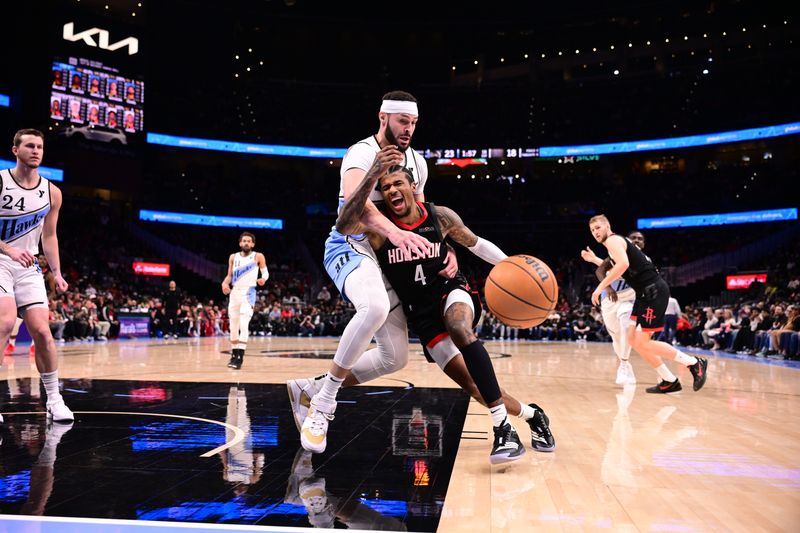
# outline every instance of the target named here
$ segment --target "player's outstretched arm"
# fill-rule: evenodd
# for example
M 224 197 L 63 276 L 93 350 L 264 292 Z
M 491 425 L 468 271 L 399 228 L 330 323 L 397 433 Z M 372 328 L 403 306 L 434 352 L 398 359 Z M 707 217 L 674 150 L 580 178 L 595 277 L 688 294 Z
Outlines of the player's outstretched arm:
M 443 206 L 437 206 L 436 211 L 440 226 L 444 235 L 448 236 L 454 241 L 466 247 L 473 253 L 482 259 L 492 264 L 496 264 L 508 257 L 502 250 L 493 243 L 474 234 L 464 223 L 460 216 L 451 209 Z
M 581 252 L 581 256 L 583 260 L 594 264 L 597 266 L 600 266 L 604 260 L 600 259 L 588 246 L 583 250 Z

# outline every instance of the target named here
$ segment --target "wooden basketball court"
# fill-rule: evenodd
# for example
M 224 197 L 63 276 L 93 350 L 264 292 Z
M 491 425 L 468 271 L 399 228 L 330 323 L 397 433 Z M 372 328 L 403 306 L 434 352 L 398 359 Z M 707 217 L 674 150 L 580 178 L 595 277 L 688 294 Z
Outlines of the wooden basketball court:
M 675 369 L 685 388 L 677 395 L 651 395 L 643 392 L 657 377 L 634 352 L 632 360 L 639 384 L 625 388 L 614 384 L 616 361 L 610 344 L 487 342 L 502 387 L 524 402 L 540 404 L 549 416 L 558 448 L 552 454 L 531 451 L 528 426 L 519 419 L 513 421 L 529 450 L 522 460 L 503 466 L 490 467 L 491 424 L 486 408 L 451 391 L 433 392 L 455 386 L 435 365 L 427 364 L 415 344 L 406 369 L 372 384 L 368 397 L 355 391 L 339 397 L 353 399 L 339 405 L 330 434 L 370 425 L 372 430 L 346 442 L 355 472 L 360 457 L 397 448 L 396 430 L 371 421 L 400 403 L 374 409 L 395 391 L 417 391 L 406 411 L 426 423 L 424 449 L 435 447 L 428 439 L 436 423 L 457 442 L 457 447 L 441 443 L 439 461 L 455 459 L 440 495 L 427 501 L 423 489 L 444 479 L 425 469 L 434 462 L 408 461 L 408 499 L 392 512 L 379 494 L 394 490 L 392 478 L 383 478 L 381 491 L 369 492 L 354 478 L 353 498 L 364 505 L 381 499 L 384 511 L 398 520 L 383 522 L 415 531 L 429 526 L 443 532 L 620 531 L 798 531 L 800 524 L 800 370 L 788 362 L 711 354 L 706 388 L 696 393 L 691 390 L 691 375 L 682 367 Z M 41 507 L 43 515 L 81 517 L 79 511 L 58 502 L 60 462 L 76 456 L 79 437 L 99 422 L 89 412 L 102 412 L 105 406 L 92 404 L 92 383 L 138 383 L 134 390 L 158 390 L 158 383 L 218 384 L 221 391 L 215 409 L 180 412 L 255 433 L 258 420 L 275 419 L 276 434 L 260 460 L 264 472 L 248 471 L 250 494 L 264 495 L 270 482 L 283 492 L 287 480 L 267 480 L 274 457 L 281 456 L 284 471 L 300 445 L 286 396 L 279 387 L 247 398 L 247 408 L 262 413 L 248 418 L 226 416 L 225 398 L 230 387 L 253 391 L 256 384 L 283 384 L 288 378 L 309 377 L 326 371 L 337 340 L 259 337 L 252 339 L 241 371 L 227 369 L 227 339 L 141 340 L 61 346 L 60 376 L 65 382 L 65 398 L 78 415 L 73 428 L 61 439 L 50 485 L 52 493 Z M 35 448 L 24 457 L 14 452 L 15 426 L 37 420 L 36 414 L 12 414 L 42 410 L 31 397 L 38 385 L 24 346 L 0 368 L 0 410 L 5 416 L 0 493 L 0 511 L 4 516 L 24 514 L 22 501 L 32 495 L 8 496 L 12 481 L 31 469 Z M 157 396 L 123 409 L 151 416 L 170 415 L 178 392 L 172 398 Z M 126 463 L 126 475 L 135 476 L 169 460 L 150 455 L 151 462 Z M 314 469 L 331 468 L 337 457 L 333 438 L 325 455 L 314 458 Z M 182 520 L 116 510 L 105 518 Z M 106 465 L 115 465 L 114 447 L 95 445 L 89 457 L 101 454 Z M 429 510 L 429 522 L 412 520 L 421 507 Z M 238 522 L 195 516 L 185 522 Z M 237 435 L 236 429 L 226 427 L 222 447 Z M 230 466 L 214 459 L 199 471 Z M 236 499 L 236 475 L 225 479 Z M 310 527 L 304 515 L 291 524 Z M 135 393 L 109 395 L 128 401 Z M 239 523 L 268 524 L 257 518 Z M 197 402 L 212 397 L 196 392 Z M 339 512 L 335 524 L 347 523 Z M 87 468 L 84 475 L 91 476 L 97 471 Z M 466 405 L 466 417 L 457 407 Z

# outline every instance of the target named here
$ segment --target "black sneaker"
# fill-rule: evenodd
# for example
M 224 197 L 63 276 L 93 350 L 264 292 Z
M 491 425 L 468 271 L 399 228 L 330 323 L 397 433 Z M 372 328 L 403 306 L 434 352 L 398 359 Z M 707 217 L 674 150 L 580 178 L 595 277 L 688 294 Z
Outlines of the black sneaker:
M 241 369 L 243 363 L 243 359 L 244 351 L 240 349 L 233 349 L 231 357 L 227 365 L 229 368 L 236 369 Z
M 510 423 L 507 420 L 503 425 L 494 428 L 494 441 L 490 457 L 490 464 L 499 464 L 513 461 L 522 457 L 525 453 L 525 449 L 521 442 L 517 433 Z
M 682 386 L 677 378 L 674 382 L 663 380 L 657 385 L 647 388 L 646 393 L 663 394 L 675 393 L 682 390 Z
M 533 449 L 542 452 L 550 452 L 555 450 L 555 442 L 549 427 L 549 418 L 539 406 L 535 404 L 529 404 L 535 411 L 533 418 L 526 420 L 531 430 L 531 444 Z
M 697 357 L 697 363 L 688 367 L 694 379 L 693 386 L 693 391 L 699 391 L 704 386 L 706 379 L 706 373 L 708 362 L 706 358 Z

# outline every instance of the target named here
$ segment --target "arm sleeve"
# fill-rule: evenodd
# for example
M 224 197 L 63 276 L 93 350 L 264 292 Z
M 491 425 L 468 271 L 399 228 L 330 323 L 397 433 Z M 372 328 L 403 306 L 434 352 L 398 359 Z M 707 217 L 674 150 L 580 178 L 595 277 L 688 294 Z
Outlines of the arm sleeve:
M 468 249 L 474 254 L 493 265 L 498 263 L 508 257 L 502 250 L 493 243 L 480 237 L 479 236 L 476 244 Z

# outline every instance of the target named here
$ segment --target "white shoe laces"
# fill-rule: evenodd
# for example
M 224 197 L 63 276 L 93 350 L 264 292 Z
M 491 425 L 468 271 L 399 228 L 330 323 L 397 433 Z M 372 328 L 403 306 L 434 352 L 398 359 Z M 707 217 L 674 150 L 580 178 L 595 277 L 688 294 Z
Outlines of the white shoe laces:
M 327 428 L 328 422 L 334 419 L 334 415 L 332 414 L 325 413 L 316 409 L 311 420 L 309 430 L 312 434 L 316 436 L 324 434 Z

